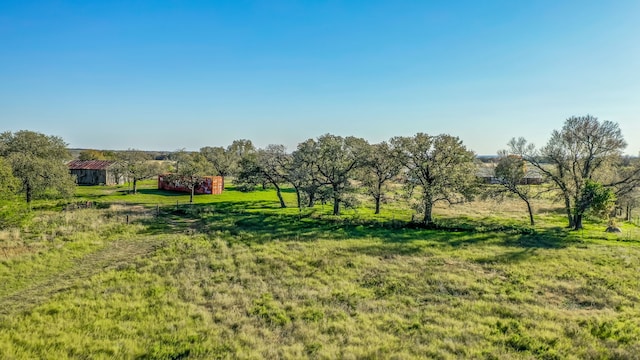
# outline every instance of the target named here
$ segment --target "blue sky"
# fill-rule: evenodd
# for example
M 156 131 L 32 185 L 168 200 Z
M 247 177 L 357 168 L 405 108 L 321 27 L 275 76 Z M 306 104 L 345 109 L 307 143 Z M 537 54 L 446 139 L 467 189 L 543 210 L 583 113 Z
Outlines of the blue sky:
M 619 124 L 628 143 L 627 153 L 636 155 L 640 149 L 640 1 L 526 1 L 56 1 L 0 1 L 0 131 L 32 130 L 62 137 L 72 147 L 104 149 L 196 150 L 204 146 L 225 146 L 235 139 L 251 139 L 256 145 L 285 144 L 292 151 L 300 141 L 327 133 L 359 136 L 373 142 L 420 133 L 457 135 L 477 154 L 493 154 L 513 136 L 523 136 L 541 147 L 553 129 L 559 129 L 568 116 L 590 114 Z

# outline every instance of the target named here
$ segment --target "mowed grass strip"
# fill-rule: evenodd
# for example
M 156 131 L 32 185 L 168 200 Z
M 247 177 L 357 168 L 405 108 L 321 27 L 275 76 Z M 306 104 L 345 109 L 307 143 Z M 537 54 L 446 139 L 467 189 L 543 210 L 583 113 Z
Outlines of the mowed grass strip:
M 70 264 L 62 271 L 51 274 L 42 282 L 32 281 L 29 287 L 11 293 L 7 296 L 0 297 L 0 314 L 9 314 L 27 310 L 47 300 L 52 296 L 57 293 L 66 291 L 74 286 L 81 280 L 100 272 L 115 268 L 126 267 L 136 257 L 147 255 L 162 244 L 160 239 L 145 239 L 132 240 L 111 242 L 98 250 L 76 260 Z

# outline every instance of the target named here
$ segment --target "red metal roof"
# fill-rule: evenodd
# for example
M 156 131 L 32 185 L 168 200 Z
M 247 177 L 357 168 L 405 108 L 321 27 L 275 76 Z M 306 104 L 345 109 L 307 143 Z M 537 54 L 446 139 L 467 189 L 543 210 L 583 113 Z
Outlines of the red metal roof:
M 102 170 L 106 169 L 110 166 L 115 163 L 114 161 L 100 160 L 90 160 L 86 161 L 80 160 L 76 160 L 68 162 L 68 168 L 72 170 Z

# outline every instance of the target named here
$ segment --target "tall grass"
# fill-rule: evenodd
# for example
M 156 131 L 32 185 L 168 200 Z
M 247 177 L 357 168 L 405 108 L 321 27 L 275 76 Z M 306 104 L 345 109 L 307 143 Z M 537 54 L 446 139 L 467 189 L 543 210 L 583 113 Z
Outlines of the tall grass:
M 70 212 L 42 212 L 34 216 L 32 220 L 21 227 L 0 231 L 0 276 L 3 280 L 0 284 L 0 295 L 8 295 L 33 283 L 47 278 L 74 265 L 74 261 L 98 250 L 105 246 L 108 242 L 130 238 L 145 228 L 141 224 L 126 224 L 126 214 L 117 209 L 100 210 L 92 209 L 87 209 Z
M 640 352 L 640 287 L 637 280 L 640 263 L 637 227 L 625 223 L 623 234 L 604 234 L 604 223 L 591 222 L 583 233 L 566 231 L 559 206 L 543 199 L 536 204 L 539 225 L 532 229 L 516 201 L 475 203 L 436 208 L 439 229 L 410 228 L 410 210 L 388 206 L 381 215 L 373 215 L 368 207 L 347 210 L 341 218 L 330 215 L 331 209 L 279 209 L 274 192 L 237 193 L 231 189 L 219 197 L 198 196 L 192 206 L 166 200 L 163 193 L 99 195 L 110 188 L 85 188 L 82 200 L 93 197 L 99 208 L 74 211 L 38 211 L 27 225 L 0 233 L 0 244 L 6 248 L 25 247 L 0 256 L 0 357 L 10 359 L 120 358 L 157 359 L 200 358 L 378 358 L 599 359 L 606 358 L 635 359 Z M 286 201 L 295 202 L 290 192 Z
M 194 358 L 291 358 L 312 357 L 329 358 L 432 357 L 441 358 L 480 357 L 509 358 L 535 357 L 552 358 L 633 358 L 640 350 L 640 328 L 635 319 L 640 318 L 636 304 L 640 293 L 637 286 L 638 252 L 637 247 L 575 246 L 560 248 L 525 248 L 506 246 L 500 238 L 478 243 L 471 236 L 467 245 L 445 245 L 438 239 L 418 239 L 400 244 L 379 239 L 359 240 L 276 241 L 261 244 L 236 242 L 231 238 L 177 235 L 164 238 L 164 246 L 148 257 L 137 257 L 117 268 L 79 279 L 71 287 L 26 312 L 3 318 L 0 333 L 2 354 L 12 356 L 64 358 L 68 357 L 173 358 L 189 355 Z

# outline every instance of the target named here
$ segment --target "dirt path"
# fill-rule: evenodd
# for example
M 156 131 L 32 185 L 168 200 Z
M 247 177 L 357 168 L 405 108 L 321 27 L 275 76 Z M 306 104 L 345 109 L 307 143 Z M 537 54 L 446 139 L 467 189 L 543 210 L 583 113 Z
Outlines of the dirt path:
M 78 260 L 72 268 L 53 275 L 44 280 L 4 297 L 0 298 L 0 315 L 7 315 L 28 310 L 42 303 L 56 294 L 69 289 L 78 282 L 101 272 L 106 271 L 129 264 L 137 258 L 151 253 L 161 245 L 162 241 L 150 239 L 136 239 L 138 240 L 114 241 L 109 243 L 105 247 Z

